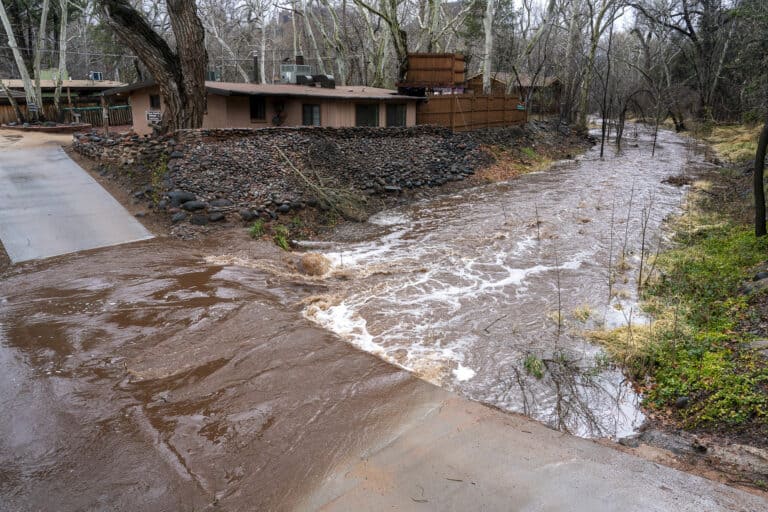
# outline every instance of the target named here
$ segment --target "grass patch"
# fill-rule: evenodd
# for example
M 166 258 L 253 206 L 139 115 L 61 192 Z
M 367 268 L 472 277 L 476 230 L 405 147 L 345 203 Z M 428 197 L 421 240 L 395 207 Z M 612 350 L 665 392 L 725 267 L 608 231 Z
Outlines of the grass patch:
M 657 262 L 658 271 L 644 292 L 644 310 L 653 320 L 649 326 L 628 326 L 608 332 L 591 333 L 591 337 L 603 345 L 613 360 L 622 364 L 644 391 L 644 402 L 647 407 L 665 412 L 686 427 L 732 427 L 750 423 L 768 427 L 768 367 L 765 361 L 746 347 L 752 336 L 739 329 L 739 323 L 749 315 L 749 297 L 739 292 L 740 285 L 751 276 L 751 268 L 767 259 L 768 241 L 756 239 L 747 227 L 723 221 L 686 230 L 678 223 L 677 247 L 660 255 Z M 687 406 L 677 409 L 675 405 L 682 397 Z
M 581 322 L 585 322 L 589 319 L 592 314 L 592 311 L 589 305 L 585 305 L 579 306 L 573 309 L 571 316 L 576 320 Z
M 523 361 L 523 365 L 527 373 L 533 376 L 537 379 L 541 380 L 544 376 L 545 367 L 544 363 L 540 358 L 533 354 L 528 354 Z
M 260 238 L 265 234 L 266 230 L 265 223 L 263 219 L 257 219 L 252 225 L 249 229 L 249 234 L 252 238 L 256 239 Z
M 289 239 L 290 233 L 289 228 L 283 225 L 278 225 L 274 227 L 273 241 L 276 245 L 282 249 L 286 251 L 290 249 L 290 243 Z
M 710 128 L 704 138 L 713 148 L 720 157 L 732 162 L 742 162 L 754 159 L 761 126 L 741 125 L 715 125 Z

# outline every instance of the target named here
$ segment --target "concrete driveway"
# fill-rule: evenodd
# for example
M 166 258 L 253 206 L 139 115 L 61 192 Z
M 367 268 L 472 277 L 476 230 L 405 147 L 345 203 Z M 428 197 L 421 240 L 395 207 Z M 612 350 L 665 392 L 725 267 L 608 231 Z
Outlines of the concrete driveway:
M 48 145 L 27 149 L 6 149 L 0 153 L 0 238 L 11 261 L 15 263 L 152 238 L 152 234 L 125 209 L 85 171 L 69 158 L 61 148 Z

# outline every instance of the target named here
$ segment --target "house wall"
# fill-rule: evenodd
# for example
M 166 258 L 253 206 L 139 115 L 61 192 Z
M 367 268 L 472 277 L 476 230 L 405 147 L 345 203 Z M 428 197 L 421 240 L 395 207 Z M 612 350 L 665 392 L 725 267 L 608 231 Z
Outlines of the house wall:
M 263 121 L 251 121 L 249 96 L 225 96 L 208 94 L 207 107 L 203 122 L 203 128 L 261 128 L 273 126 L 272 120 L 276 113 L 277 105 L 283 104 L 283 126 L 301 126 L 303 121 L 303 104 L 319 104 L 321 109 L 321 125 L 327 127 L 354 127 L 356 122 L 355 105 L 361 103 L 379 103 L 379 127 L 386 127 L 386 106 L 388 102 L 364 100 L 347 101 L 347 100 L 310 97 L 294 97 L 288 98 L 266 97 L 266 115 Z M 149 109 L 149 98 L 151 94 L 160 94 L 157 87 L 132 92 L 129 101 L 132 107 L 133 129 L 138 135 L 151 134 L 152 130 L 146 119 L 146 113 Z M 416 100 L 403 101 L 406 105 L 406 126 L 416 126 Z
M 149 100 L 150 94 L 159 94 L 158 88 L 156 87 L 132 92 L 128 99 L 131 106 L 133 129 L 138 134 L 143 135 L 152 133 L 152 129 L 150 128 L 146 118 L 146 112 L 150 110 L 150 104 Z M 162 106 L 162 98 L 161 103 Z

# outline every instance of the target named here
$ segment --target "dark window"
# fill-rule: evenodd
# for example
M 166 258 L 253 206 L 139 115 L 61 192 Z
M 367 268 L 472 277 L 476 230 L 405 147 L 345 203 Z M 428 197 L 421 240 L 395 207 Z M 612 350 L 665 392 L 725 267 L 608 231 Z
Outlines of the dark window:
M 386 108 L 386 127 L 399 127 L 406 126 L 406 114 L 407 106 L 404 104 L 388 104 Z
M 149 96 L 150 104 L 150 108 L 153 109 L 159 110 L 161 107 L 161 103 L 160 96 L 158 95 L 151 95 Z
M 257 121 L 262 121 L 266 120 L 266 102 L 264 97 L 254 96 L 249 96 L 250 110 L 250 118 L 252 122 Z
M 378 127 L 379 125 L 379 104 L 356 104 L 356 126 L 361 127 L 367 126 Z
M 320 105 L 314 104 L 302 104 L 302 124 L 306 126 L 321 126 L 320 111 Z

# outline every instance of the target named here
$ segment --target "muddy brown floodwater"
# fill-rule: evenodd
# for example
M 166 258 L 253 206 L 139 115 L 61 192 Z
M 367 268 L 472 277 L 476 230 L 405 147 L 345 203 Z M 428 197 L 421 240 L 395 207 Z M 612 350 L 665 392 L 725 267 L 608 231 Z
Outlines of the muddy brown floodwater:
M 664 177 L 704 166 L 700 147 L 671 133 L 661 133 L 656 155 L 651 157 L 650 134 L 641 130 L 620 153 L 600 160 L 593 149 L 580 160 L 560 163 L 554 171 L 526 176 L 508 184 L 485 186 L 378 214 L 370 223 L 340 228 L 331 244 L 312 243 L 335 263 L 327 278 L 302 277 L 291 270 L 292 257 L 233 232 L 205 245 L 161 239 L 13 266 L 0 273 L 0 456 L 0 510 L 289 510 L 346 459 L 390 438 L 406 417 L 435 404 L 438 390 L 414 375 L 507 410 L 523 412 L 557 427 L 586 435 L 621 435 L 643 421 L 635 397 L 618 372 L 600 363 L 600 352 L 580 335 L 585 329 L 642 320 L 634 300 L 643 220 L 647 211 L 647 247 L 652 252 L 659 242 L 662 218 L 678 209 L 685 191 L 662 183 Z M 610 299 L 607 285 L 608 265 L 616 265 L 621 250 L 624 256 Z
M 348 345 L 301 317 L 298 298 L 327 289 L 283 277 L 278 284 L 270 272 L 206 264 L 204 258 L 217 252 L 218 248 L 194 248 L 167 240 L 141 243 L 17 266 L 5 272 L 0 283 L 0 390 L 0 495 L 1 510 L 204 510 L 220 503 L 224 510 L 285 510 L 303 495 L 304 487 L 316 481 L 344 456 L 393 426 L 408 409 L 431 390 L 409 374 Z

